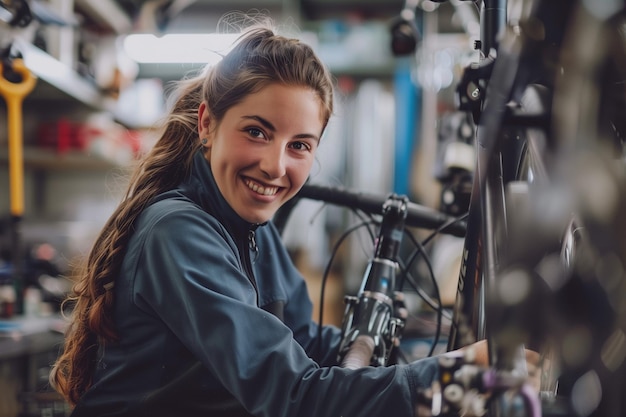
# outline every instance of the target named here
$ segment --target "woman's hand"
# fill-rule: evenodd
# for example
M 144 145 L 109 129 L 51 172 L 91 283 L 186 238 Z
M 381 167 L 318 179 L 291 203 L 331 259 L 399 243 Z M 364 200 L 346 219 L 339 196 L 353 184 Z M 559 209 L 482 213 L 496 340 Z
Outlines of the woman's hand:
M 476 367 L 486 369 L 490 366 L 489 355 L 489 348 L 487 340 L 482 340 L 456 350 L 442 354 L 443 357 L 447 355 L 458 358 L 463 355 L 463 363 L 471 364 Z M 415 408 L 415 416 L 420 417 L 428 417 L 433 415 L 435 404 L 439 403 L 439 408 L 441 405 L 442 387 L 437 380 L 431 387 L 421 392 L 420 400 Z M 541 383 L 541 368 L 545 369 L 546 363 L 538 352 L 527 349 L 525 349 L 525 363 L 528 376 L 526 383 L 531 386 L 538 397 Z M 484 398 L 481 399 L 482 394 L 472 394 L 467 397 L 468 402 L 463 401 L 454 405 L 461 408 L 462 414 L 468 416 L 475 416 L 482 415 Z M 438 395 L 440 400 L 435 401 Z M 470 370 L 470 375 L 474 371 Z
M 525 354 L 526 368 L 528 373 L 530 385 L 539 393 L 541 382 L 542 369 L 547 369 L 550 365 L 548 360 L 541 357 L 540 353 L 525 348 Z M 472 350 L 473 363 L 477 365 L 486 367 L 490 365 L 489 360 L 489 350 L 487 340 L 481 340 L 479 341 L 458 349 L 462 352 L 466 352 Z

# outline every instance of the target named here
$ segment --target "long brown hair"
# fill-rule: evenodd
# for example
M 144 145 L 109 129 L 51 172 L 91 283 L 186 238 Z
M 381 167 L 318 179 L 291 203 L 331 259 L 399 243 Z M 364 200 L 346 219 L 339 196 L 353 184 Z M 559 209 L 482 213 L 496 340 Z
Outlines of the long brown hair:
M 309 87 L 318 94 L 325 116 L 325 126 L 333 111 L 332 80 L 327 70 L 310 47 L 294 39 L 278 35 L 266 24 L 253 26 L 245 31 L 231 51 L 216 65 L 191 78 L 181 80 L 173 92 L 170 110 L 165 118 L 160 138 L 133 173 L 123 200 L 103 227 L 67 300 L 72 305 L 72 319 L 66 334 L 63 350 L 53 367 L 50 376 L 51 385 L 74 406 L 91 385 L 99 345 L 116 342 L 117 337 L 112 313 L 114 293 L 111 289 L 119 272 L 128 242 L 133 232 L 135 222 L 142 211 L 155 196 L 176 186 L 189 175 L 193 156 L 201 147 L 197 132 L 197 108 L 205 99 L 214 119 L 220 121 L 228 109 L 242 101 L 245 97 L 272 83 Z

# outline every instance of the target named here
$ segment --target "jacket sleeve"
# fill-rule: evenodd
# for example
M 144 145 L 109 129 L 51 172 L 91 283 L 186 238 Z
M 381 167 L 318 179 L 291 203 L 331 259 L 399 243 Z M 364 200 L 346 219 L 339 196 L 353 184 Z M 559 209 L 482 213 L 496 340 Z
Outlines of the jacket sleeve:
M 155 222 L 145 239 L 133 289 L 135 302 L 146 312 L 158 316 L 181 341 L 250 413 L 258 417 L 319 416 L 412 416 L 417 389 L 428 386 L 436 375 L 436 362 L 432 359 L 422 360 L 409 365 L 349 370 L 337 367 L 321 367 L 312 360 L 287 326 L 273 315 L 257 307 L 255 289 L 242 270 L 234 243 L 216 220 L 200 210 L 181 209 L 170 211 Z

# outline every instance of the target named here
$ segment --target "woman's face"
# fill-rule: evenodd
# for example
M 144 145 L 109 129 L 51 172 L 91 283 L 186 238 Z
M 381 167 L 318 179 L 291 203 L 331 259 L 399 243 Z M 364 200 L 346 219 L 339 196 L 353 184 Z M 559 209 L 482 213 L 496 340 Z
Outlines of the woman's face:
M 308 177 L 323 128 L 322 104 L 313 90 L 304 87 L 270 84 L 258 92 L 250 95 L 237 105 L 230 108 L 218 124 L 211 118 L 205 101 L 199 108 L 199 138 L 207 138 L 205 157 L 210 163 L 219 189 L 232 208 L 244 219 L 252 223 L 261 223 L 269 220 L 282 205 L 296 194 Z

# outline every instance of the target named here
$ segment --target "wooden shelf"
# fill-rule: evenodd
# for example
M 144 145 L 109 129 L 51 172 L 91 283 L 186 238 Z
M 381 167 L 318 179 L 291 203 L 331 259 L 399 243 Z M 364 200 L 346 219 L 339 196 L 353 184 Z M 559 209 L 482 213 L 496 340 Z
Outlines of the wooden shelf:
M 106 104 L 102 96 L 96 86 L 81 76 L 71 68 L 64 64 L 45 52 L 30 43 L 23 42 L 19 42 L 17 48 L 21 53 L 25 64 L 28 69 L 41 80 L 65 94 L 86 105 L 99 110 L 104 109 Z
M 116 102 L 100 92 L 97 86 L 92 82 L 83 77 L 74 70 L 42 50 L 29 43 L 16 41 L 17 47 L 21 54 L 26 66 L 38 79 L 38 83 L 45 83 L 35 87 L 33 94 L 37 95 L 37 90 L 45 90 L 47 96 L 56 95 L 69 98 L 83 104 L 96 111 L 105 111 L 110 113 L 119 123 L 132 128 L 140 127 L 136 121 L 132 119 L 132 115 L 122 114 L 116 109 Z
M 70 151 L 62 153 L 58 153 L 47 149 L 31 147 L 24 148 L 23 159 L 25 169 L 35 169 L 51 171 L 71 171 L 75 170 L 86 171 L 105 171 L 113 169 L 125 169 L 125 167 L 110 160 L 83 152 L 79 151 Z M 8 164 L 8 153 L 4 150 L 0 150 L 0 163 L 4 164 Z

